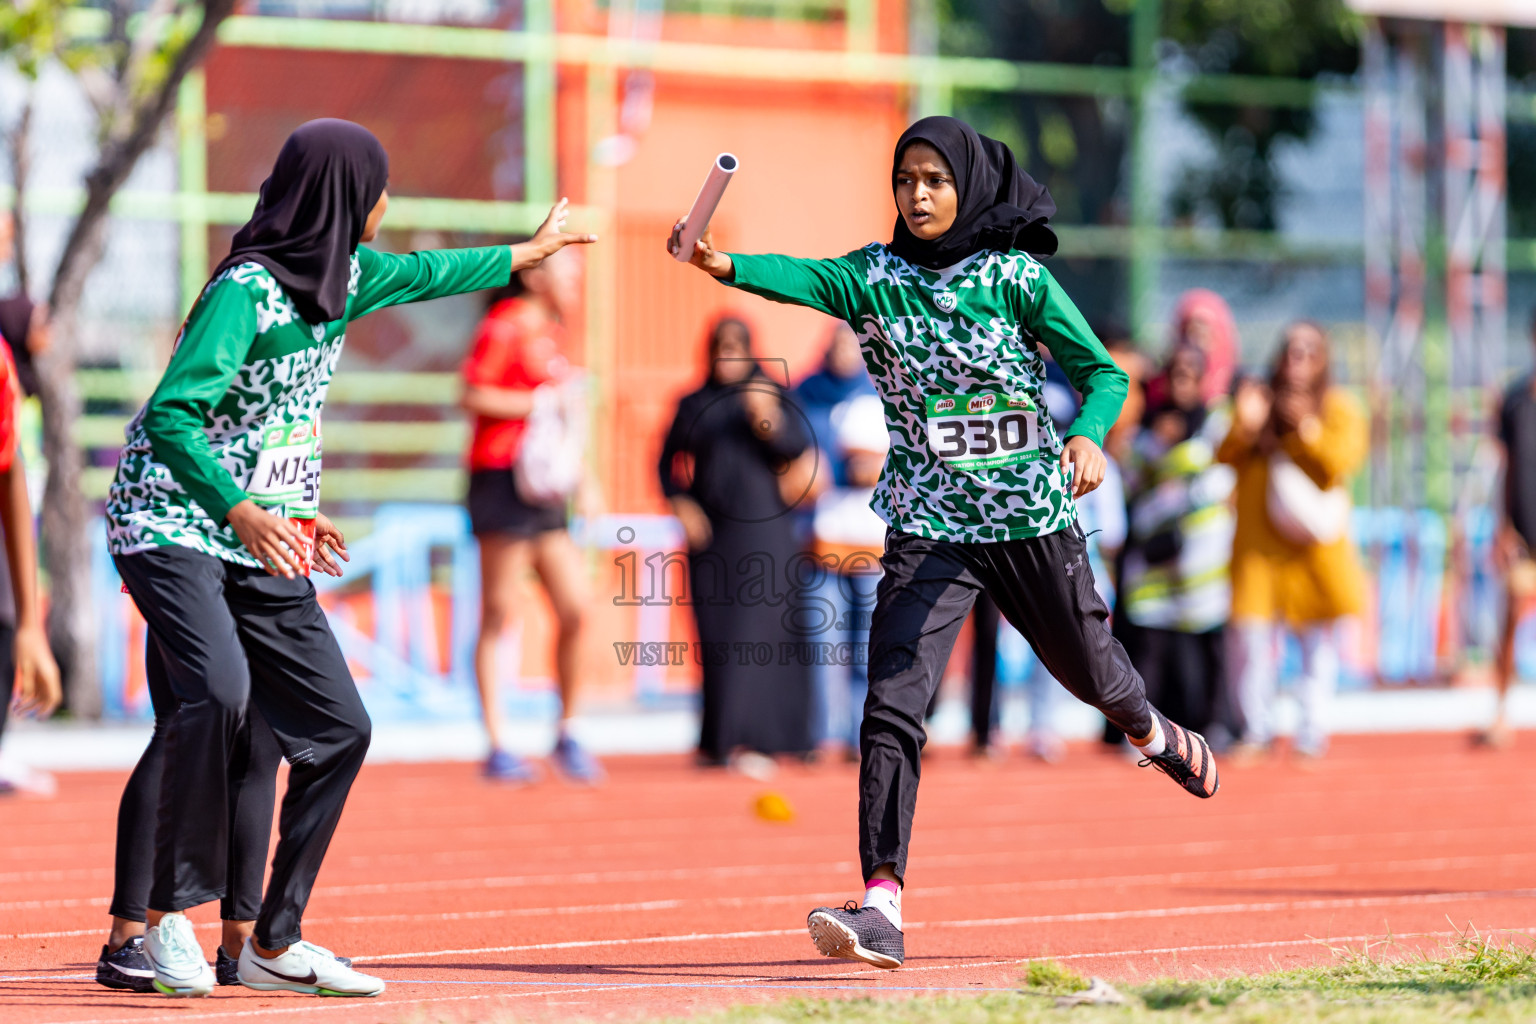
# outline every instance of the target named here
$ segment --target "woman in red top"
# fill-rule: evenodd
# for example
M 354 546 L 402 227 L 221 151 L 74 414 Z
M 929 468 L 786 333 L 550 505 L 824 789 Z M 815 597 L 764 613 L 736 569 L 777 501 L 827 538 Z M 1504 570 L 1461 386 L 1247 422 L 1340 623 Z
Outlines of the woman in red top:
M 514 274 L 508 286 L 495 293 L 464 366 L 463 408 L 475 417 L 467 505 L 481 553 L 482 620 L 474 657 L 480 700 L 491 749 L 484 770 L 488 778 L 526 783 L 538 779 L 538 768 L 503 747 L 497 696 L 496 648 L 500 635 L 514 621 L 520 582 L 530 563 L 539 575 L 558 622 L 556 670 L 563 711 L 553 757 L 556 768 L 573 780 L 594 784 L 602 779 L 602 767 L 574 741 L 567 727 L 574 708 L 579 675 L 586 587 L 581 556 L 567 530 L 566 504 L 534 505 L 519 495 L 514 473 L 537 388 L 558 385 L 570 374 L 560 313 L 572 290 L 559 260 Z

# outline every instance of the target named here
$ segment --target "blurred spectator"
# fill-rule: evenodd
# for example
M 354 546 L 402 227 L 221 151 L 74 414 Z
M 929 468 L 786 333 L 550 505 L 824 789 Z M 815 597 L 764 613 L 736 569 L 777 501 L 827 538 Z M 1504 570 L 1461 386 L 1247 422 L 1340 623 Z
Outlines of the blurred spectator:
M 46 308 L 21 293 L 0 300 L 0 404 L 0 460 L 7 464 L 0 474 L 4 486 L 6 530 L 26 531 L 28 556 L 35 561 L 30 537 L 34 526 L 31 511 L 26 501 L 25 470 L 21 463 L 19 409 L 24 396 L 36 393 L 36 379 L 31 356 L 46 349 L 49 340 Z M 5 543 L 0 545 L 0 740 L 4 733 L 10 714 L 17 674 L 16 641 L 18 625 L 18 603 Z M 45 716 L 60 702 L 59 683 L 56 666 L 39 673 L 36 662 L 48 653 L 46 640 L 39 640 L 33 658 L 28 659 L 27 676 L 16 698 L 24 698 L 34 712 Z M 20 762 L 0 748 L 0 795 L 21 791 L 36 796 L 51 796 L 57 787 L 52 775 Z M 0 212 L 0 266 L 14 259 L 11 214 Z M 36 596 L 36 581 L 23 578 L 22 582 Z
M 1230 613 L 1231 595 L 1228 571 L 1232 552 L 1233 519 L 1229 504 L 1235 479 L 1231 467 L 1215 463 L 1216 447 L 1228 431 L 1229 417 L 1225 401 L 1207 405 L 1204 386 L 1205 356 L 1200 348 L 1187 344 L 1176 347 L 1163 373 L 1166 397 L 1145 411 L 1144 426 L 1135 440 L 1133 461 L 1127 471 L 1130 525 L 1123 564 L 1115 630 L 1145 682 L 1149 700 L 1171 717 L 1205 733 L 1216 750 L 1228 746 L 1241 730 L 1229 692 L 1225 670 L 1225 627 Z
M 33 303 L 25 294 L 17 294 L 0 300 L 0 340 L 4 340 L 11 348 L 16 369 L 16 377 L 24 396 L 29 397 L 38 393 L 38 379 L 33 358 L 47 350 L 51 340 L 46 304 Z
M 531 435 L 547 449 L 581 444 L 566 433 L 579 419 L 580 378 L 565 355 L 567 344 L 561 314 L 574 296 L 573 263 L 553 258 L 542 265 L 514 274 L 509 284 L 494 293 L 464 366 L 463 408 L 474 416 L 467 505 L 481 556 L 481 626 L 474 653 L 483 718 L 492 749 L 483 769 L 488 778 L 523 783 L 537 779 L 538 768 L 510 752 L 503 743 L 498 701 L 497 650 L 501 634 L 516 621 L 523 580 L 530 566 L 537 572 L 551 604 L 558 627 L 555 657 L 562 712 L 552 759 L 558 770 L 575 781 L 594 783 L 602 780 L 603 769 L 577 742 L 568 726 L 575 711 L 582 668 L 584 609 L 589 599 L 582 556 L 567 530 L 567 508 L 571 494 L 547 493 L 530 478 L 523 447 Z M 566 460 L 580 465 L 580 453 L 572 451 Z
M 764 375 L 752 354 L 751 330 L 743 320 L 728 315 L 716 321 L 709 334 L 705 384 L 681 399 L 665 440 L 659 466 L 661 486 L 682 525 L 691 554 L 689 560 L 690 597 L 698 628 L 703 681 L 700 759 L 704 765 L 725 765 L 734 753 L 806 753 L 810 752 L 810 669 L 801 659 L 781 655 L 803 638 L 793 631 L 792 615 L 778 602 L 799 551 L 782 477 L 812 443 L 799 416 L 779 386 Z
M 1496 661 L 1497 705 L 1493 722 L 1475 738 L 1484 745 L 1502 747 L 1513 741 L 1506 713 L 1507 694 L 1516 674 L 1515 645 L 1518 622 L 1536 605 L 1536 500 L 1536 371 L 1519 378 L 1505 394 L 1498 416 L 1498 438 L 1503 449 L 1504 483 L 1502 507 L 1494 551 L 1496 564 L 1504 579 L 1506 603 Z M 1530 325 L 1532 340 L 1536 342 L 1536 314 Z
M 832 528 L 841 531 L 870 517 L 881 525 L 872 542 L 857 542 L 858 549 L 873 554 L 876 563 L 883 548 L 884 525 L 870 509 L 858 510 L 854 495 L 869 492 L 855 483 L 851 488 L 846 468 L 861 458 L 842 455 L 840 433 L 833 421 L 861 398 L 873 398 L 876 393 L 863 362 L 857 336 L 849 325 L 839 320 L 831 329 L 819 368 L 796 385 L 792 397 L 806 417 L 819 452 L 817 489 L 829 485 L 833 490 L 799 506 L 806 514 L 803 526 L 814 550 L 821 554 L 829 542 L 818 525 L 830 525 L 823 510 L 829 502 L 842 510 Z M 814 743 L 850 744 L 856 757 L 867 664 L 818 664 L 815 671 L 812 735 Z M 841 557 L 817 593 L 818 606 L 830 612 L 831 628 L 808 639 L 835 644 L 866 642 L 878 564 L 843 574 Z M 877 479 L 889 442 L 880 418 L 880 462 L 873 467 Z M 841 515 L 852 517 L 845 524 Z
M 878 395 L 860 393 L 834 407 L 828 424 L 833 433 L 833 452 L 842 484 L 825 490 L 816 501 L 812 525 L 813 551 L 830 570 L 818 608 L 827 614 L 830 626 L 814 637 L 815 641 L 831 644 L 832 657 L 818 664 L 816 739 L 840 744 L 849 759 L 857 760 L 863 707 L 868 685 L 868 637 L 887 525 L 869 506 L 890 445 L 882 405 Z
M 1227 302 L 1214 292 L 1206 289 L 1190 289 L 1180 297 L 1173 314 L 1173 348 L 1189 344 L 1199 349 L 1205 357 L 1206 367 L 1201 396 L 1209 403 L 1229 393 L 1238 363 L 1239 341 L 1235 320 Z M 1149 382 L 1147 396 L 1148 404 L 1159 404 L 1166 399 L 1167 380 L 1165 375 L 1160 375 Z
M 1302 715 L 1295 748 L 1304 755 L 1319 756 L 1326 751 L 1328 706 L 1336 689 L 1339 669 L 1338 623 L 1362 611 L 1365 589 L 1362 569 L 1349 534 L 1350 506 L 1344 484 L 1365 460 L 1369 445 L 1364 416 L 1349 393 L 1330 386 L 1330 339 L 1321 326 L 1305 321 L 1292 324 L 1285 332 L 1267 386 L 1254 381 L 1240 383 L 1234 399 L 1233 424 L 1216 457 L 1236 470 L 1236 521 L 1231 570 L 1232 616 L 1229 672 L 1236 681 L 1249 745 L 1266 748 L 1274 736 L 1273 704 L 1278 683 L 1280 636 L 1284 630 L 1295 634 L 1300 643 L 1303 666 L 1297 689 Z
M 841 475 L 844 460 L 835 457 L 836 433 L 831 423 L 833 409 L 858 395 L 872 395 L 877 393 L 865 367 L 857 336 L 849 324 L 839 321 L 832 328 L 819 369 L 802 380 L 793 390 L 793 397 L 809 422 L 814 442 L 829 457 L 821 463 L 832 467 L 832 483 L 845 483 Z
M 1104 321 L 1094 329 L 1114 361 L 1128 376 L 1127 394 L 1118 417 L 1106 436 L 1103 451 L 1123 468 L 1130 464 L 1132 445 L 1139 430 L 1146 406 L 1146 386 L 1151 373 L 1148 359 L 1136 346 L 1133 339 L 1123 325 L 1116 321 Z

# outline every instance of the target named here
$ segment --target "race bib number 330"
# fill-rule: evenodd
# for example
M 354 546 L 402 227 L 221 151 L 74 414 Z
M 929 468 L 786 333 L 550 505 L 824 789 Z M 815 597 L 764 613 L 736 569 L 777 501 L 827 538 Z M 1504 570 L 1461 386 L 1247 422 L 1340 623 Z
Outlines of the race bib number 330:
M 926 400 L 926 427 L 929 447 L 939 458 L 958 469 L 991 468 L 1041 458 L 1037 408 L 1029 396 L 1022 394 L 1009 396 L 996 393 L 929 395 Z

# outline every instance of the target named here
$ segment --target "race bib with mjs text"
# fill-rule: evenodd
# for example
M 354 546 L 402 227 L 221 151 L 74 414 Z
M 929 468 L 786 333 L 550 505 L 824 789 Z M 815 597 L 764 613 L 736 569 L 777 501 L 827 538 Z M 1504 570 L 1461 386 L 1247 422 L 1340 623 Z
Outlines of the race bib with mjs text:
M 263 446 L 247 490 L 249 497 L 258 504 L 273 509 L 281 507 L 286 516 L 297 519 L 312 519 L 318 512 L 321 454 L 320 431 L 317 421 L 272 424 L 263 431 Z

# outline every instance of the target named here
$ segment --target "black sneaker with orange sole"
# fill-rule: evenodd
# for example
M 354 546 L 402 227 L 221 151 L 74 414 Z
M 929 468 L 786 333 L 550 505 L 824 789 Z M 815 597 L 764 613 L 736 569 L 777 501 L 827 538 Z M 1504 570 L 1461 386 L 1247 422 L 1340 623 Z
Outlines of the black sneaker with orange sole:
M 1161 725 L 1166 743 L 1163 753 L 1146 757 L 1138 764 L 1156 768 L 1171 778 L 1189 793 L 1201 798 L 1211 798 L 1219 790 L 1219 777 L 1210 747 L 1203 736 L 1172 722 L 1154 708 L 1153 712 Z

